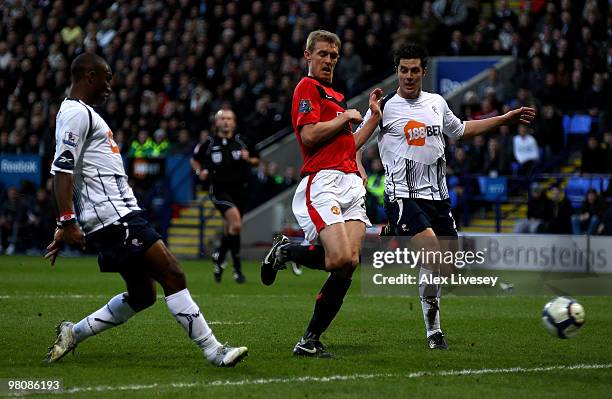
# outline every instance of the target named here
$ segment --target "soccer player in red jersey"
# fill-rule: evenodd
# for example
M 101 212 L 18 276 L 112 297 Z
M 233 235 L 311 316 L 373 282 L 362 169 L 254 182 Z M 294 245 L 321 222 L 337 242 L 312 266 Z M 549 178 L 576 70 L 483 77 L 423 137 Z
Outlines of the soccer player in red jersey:
M 370 225 L 365 209 L 364 198 L 366 194 L 355 153 L 373 133 L 379 121 L 382 90 L 376 89 L 370 95 L 369 107 L 373 117 L 356 132 L 352 133 L 351 124 L 362 123 L 362 115 L 356 109 L 347 109 L 343 95 L 331 87 L 334 69 L 339 59 L 340 43 L 338 36 L 330 32 L 320 30 L 309 33 L 304 56 L 308 63 L 308 75 L 299 82 L 294 92 L 292 104 L 292 121 L 304 162 L 301 172 L 302 179 L 293 198 L 293 211 L 310 245 L 291 244 L 286 236 L 279 235 L 275 238 L 272 247 L 262 262 L 261 277 L 264 284 L 269 285 L 274 282 L 277 271 L 283 268 L 285 263 L 291 261 L 310 268 L 328 271 L 330 275 L 317 296 L 313 315 L 303 337 L 295 346 L 293 352 L 295 356 L 333 357 L 320 342 L 320 336 L 328 327 L 338 312 L 351 283 L 351 277 L 358 263 L 366 225 Z

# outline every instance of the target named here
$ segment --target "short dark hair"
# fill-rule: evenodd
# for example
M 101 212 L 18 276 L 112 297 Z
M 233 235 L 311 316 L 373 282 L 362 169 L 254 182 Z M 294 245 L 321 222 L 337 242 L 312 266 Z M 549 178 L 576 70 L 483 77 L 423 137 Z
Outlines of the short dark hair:
M 427 68 L 428 54 L 425 48 L 420 45 L 411 43 L 401 46 L 394 54 L 394 65 L 396 69 L 398 67 L 401 59 L 420 59 L 422 68 L 424 69 Z
M 106 61 L 101 57 L 95 54 L 89 53 L 83 53 L 74 59 L 71 65 L 71 77 L 73 82 L 77 82 L 85 76 L 87 72 L 106 65 Z

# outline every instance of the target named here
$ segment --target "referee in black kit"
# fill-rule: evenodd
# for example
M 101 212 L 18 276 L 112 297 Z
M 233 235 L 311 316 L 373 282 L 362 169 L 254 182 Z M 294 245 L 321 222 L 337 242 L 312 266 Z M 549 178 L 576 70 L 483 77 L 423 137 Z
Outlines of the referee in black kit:
M 235 135 L 236 125 L 236 117 L 233 111 L 229 109 L 221 109 L 215 115 L 216 135 L 195 146 L 192 163 L 195 173 L 202 182 L 210 178 L 209 194 L 212 201 L 224 218 L 224 225 L 223 234 L 218 249 L 213 253 L 214 271 L 215 282 L 220 282 L 227 251 L 231 252 L 234 265 L 234 278 L 237 283 L 245 283 L 245 278 L 241 270 L 240 247 L 240 235 L 242 224 L 243 203 L 247 195 L 246 187 L 249 171 L 251 167 L 258 164 L 259 159 L 254 150 L 250 150 L 245 142 L 239 135 Z

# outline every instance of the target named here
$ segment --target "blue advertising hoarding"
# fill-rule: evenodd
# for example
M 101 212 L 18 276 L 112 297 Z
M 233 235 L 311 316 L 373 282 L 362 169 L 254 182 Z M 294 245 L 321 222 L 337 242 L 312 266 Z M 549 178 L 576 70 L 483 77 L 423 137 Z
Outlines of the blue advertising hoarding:
M 41 181 L 41 158 L 37 155 L 0 155 L 0 183 L 7 187 L 12 186 L 19 187 L 22 181 L 25 180 L 30 181 L 38 187 Z
M 445 95 L 456 89 L 481 72 L 497 64 L 503 57 L 441 57 L 436 60 L 436 92 Z

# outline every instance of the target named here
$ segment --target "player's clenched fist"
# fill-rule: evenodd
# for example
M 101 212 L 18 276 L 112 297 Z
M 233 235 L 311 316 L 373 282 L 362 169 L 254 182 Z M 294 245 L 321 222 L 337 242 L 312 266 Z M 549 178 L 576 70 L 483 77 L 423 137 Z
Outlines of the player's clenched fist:
M 360 124 L 363 120 L 363 118 L 361 114 L 358 110 L 354 109 L 347 109 L 346 111 L 341 114 L 345 119 L 346 117 L 347 122 L 358 124 Z

